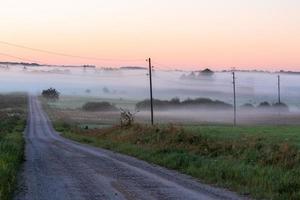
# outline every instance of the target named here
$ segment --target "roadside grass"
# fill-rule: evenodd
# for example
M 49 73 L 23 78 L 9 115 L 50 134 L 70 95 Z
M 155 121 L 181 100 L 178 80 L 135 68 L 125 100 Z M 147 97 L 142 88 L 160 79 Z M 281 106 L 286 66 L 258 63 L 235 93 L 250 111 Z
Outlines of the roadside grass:
M 222 187 L 228 188 L 243 195 L 259 199 L 300 199 L 300 153 L 299 148 L 300 140 L 300 127 L 294 126 L 264 126 L 245 126 L 241 127 L 221 126 L 182 126 L 170 125 L 150 126 L 137 124 L 129 128 L 124 129 L 116 126 L 110 128 L 86 130 L 77 126 L 60 121 L 54 123 L 55 128 L 62 133 L 63 136 L 80 142 L 126 154 L 190 175 L 206 183 Z
M 17 178 L 17 174 L 23 160 L 24 152 L 24 141 L 22 133 L 25 127 L 26 123 L 26 103 L 27 99 L 25 94 L 8 94 L 4 95 L 0 95 L 0 160 L 0 200 L 7 200 L 12 199 L 14 190 L 16 185 Z

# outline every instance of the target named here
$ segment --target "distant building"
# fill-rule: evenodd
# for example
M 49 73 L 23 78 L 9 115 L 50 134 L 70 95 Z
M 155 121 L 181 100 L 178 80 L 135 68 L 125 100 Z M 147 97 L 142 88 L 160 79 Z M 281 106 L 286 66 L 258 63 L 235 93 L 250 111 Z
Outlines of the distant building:
M 215 73 L 211 70 L 207 68 L 200 72 L 201 75 L 209 75 L 210 76 L 214 74 Z
M 196 80 L 203 79 L 203 77 L 212 77 L 214 74 L 215 73 L 211 70 L 207 68 L 201 71 L 193 71 L 188 74 L 183 74 L 181 77 L 181 79 L 185 79 Z M 210 80 L 211 80 L 211 78 L 207 79 Z

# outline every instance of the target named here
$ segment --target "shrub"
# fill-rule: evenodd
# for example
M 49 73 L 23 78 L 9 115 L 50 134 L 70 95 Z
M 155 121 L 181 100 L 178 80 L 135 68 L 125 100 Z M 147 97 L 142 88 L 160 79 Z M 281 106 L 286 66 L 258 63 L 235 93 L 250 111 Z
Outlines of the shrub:
M 239 108 L 246 109 L 248 110 L 249 109 L 254 109 L 254 106 L 250 103 L 246 103 L 244 104 Z
M 287 112 L 289 111 L 289 108 L 286 104 L 281 102 L 282 103 L 277 103 L 273 104 L 273 108 L 274 108 L 280 111 Z
M 42 92 L 42 96 L 47 99 L 50 100 L 55 101 L 59 99 L 60 94 L 57 90 L 53 88 L 48 88 L 50 89 L 44 90 Z
M 134 122 L 134 114 L 127 110 L 125 110 L 121 108 L 120 111 L 121 109 L 120 123 L 121 127 L 128 127 L 132 126 L 132 125 Z
M 287 106 L 286 104 L 281 102 L 282 103 L 275 103 L 271 105 L 270 103 L 266 102 L 261 102 L 258 106 L 257 108 L 263 109 L 267 109 L 273 111 L 277 111 L 288 112 L 289 110 L 288 104 Z
M 271 106 L 269 102 L 263 101 L 265 102 L 261 102 L 258 106 L 258 108 L 265 108 L 263 109 L 267 108 L 270 108 Z
M 118 109 L 113 105 L 108 102 L 89 102 L 85 103 L 82 107 L 83 110 L 88 111 L 102 111 L 106 112 L 111 111 L 118 111 Z
M 86 89 L 85 92 L 85 93 L 90 94 L 91 92 L 91 90 L 90 89 Z

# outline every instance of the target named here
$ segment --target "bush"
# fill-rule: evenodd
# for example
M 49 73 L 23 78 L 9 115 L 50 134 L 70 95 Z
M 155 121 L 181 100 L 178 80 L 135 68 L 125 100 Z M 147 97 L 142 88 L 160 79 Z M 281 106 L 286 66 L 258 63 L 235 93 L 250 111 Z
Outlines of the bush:
M 85 92 L 85 93 L 90 94 L 91 92 L 91 90 L 90 89 L 86 89 Z
M 47 99 L 50 100 L 55 101 L 59 99 L 60 94 L 57 90 L 53 88 L 48 88 L 50 89 L 44 90 L 42 92 L 42 96 Z
M 270 103 L 265 101 L 266 102 L 261 102 L 258 106 L 258 108 L 265 108 L 263 109 L 267 108 L 270 108 L 271 107 Z
M 275 109 L 280 111 L 287 112 L 289 111 L 289 107 L 284 103 L 280 102 L 282 103 L 277 103 L 273 104 L 273 108 L 275 108 Z
M 118 111 L 118 109 L 113 105 L 108 102 L 89 102 L 85 103 L 82 107 L 83 110 L 88 111 L 102 111 L 106 112 L 111 111 Z
M 247 110 L 254 109 L 254 106 L 250 103 L 246 103 L 244 104 L 239 108 Z
M 121 110 L 120 123 L 121 127 L 128 127 L 132 126 L 132 125 L 134 122 L 134 114 L 127 110 L 125 110 L 121 108 Z
M 273 111 L 277 111 L 288 112 L 289 110 L 288 104 L 287 106 L 286 104 L 281 102 L 282 103 L 275 103 L 271 105 L 270 103 L 266 102 L 261 102 L 258 106 L 257 108 L 262 109 L 267 109 Z

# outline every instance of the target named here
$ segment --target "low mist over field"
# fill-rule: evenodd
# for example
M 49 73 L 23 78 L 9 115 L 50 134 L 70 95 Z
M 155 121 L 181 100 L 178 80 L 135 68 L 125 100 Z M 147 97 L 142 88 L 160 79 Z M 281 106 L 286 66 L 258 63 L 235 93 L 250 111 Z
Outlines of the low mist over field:
M 285 200 L 300 199 L 300 11 L 300 0 L 218 0 L 214 1 L 202 0 L 106 0 L 47 0 L 43 1 L 33 0 L 20 1 L 14 0 L 2 0 L 1 4 L 0 69 L 0 200 L 47 200 L 136 199 L 221 200 L 268 199 Z
M 35 95 L 40 95 L 42 90 L 52 87 L 59 91 L 61 98 L 57 104 L 60 109 L 76 109 L 73 111 L 64 111 L 70 114 L 69 118 L 79 118 L 83 122 L 88 121 L 88 118 L 103 119 L 107 117 L 107 124 L 117 124 L 119 119 L 119 108 L 129 109 L 133 112 L 137 111 L 136 120 L 140 122 L 149 122 L 149 102 L 142 100 L 149 99 L 149 80 L 147 68 L 137 67 L 112 68 L 76 67 L 38 66 L 7 65 L 2 65 L 0 76 L 1 81 L 0 92 L 8 92 L 25 91 Z M 232 73 L 228 71 L 209 73 L 202 73 L 198 71 L 154 70 L 153 77 L 154 108 L 156 122 L 169 123 L 233 123 L 233 96 Z M 237 103 L 238 109 L 237 117 L 240 124 L 298 124 L 300 120 L 300 94 L 295 91 L 300 91 L 300 76 L 296 73 L 279 73 L 281 77 L 281 101 L 288 105 L 288 112 L 278 113 L 276 109 L 271 111 L 258 106 L 263 102 L 268 102 L 271 108 L 278 102 L 278 96 L 277 73 L 265 72 L 236 72 Z M 85 102 L 100 102 L 106 101 L 115 105 L 117 109 L 115 114 L 102 113 L 101 110 L 94 114 L 80 110 Z M 137 106 L 139 102 L 147 108 Z M 205 103 L 209 98 L 210 104 Z M 182 102 L 176 105 L 176 101 Z
M 141 100 L 149 98 L 149 82 L 146 69 L 130 69 L 126 68 L 122 69 L 105 69 L 86 67 L 65 67 L 31 66 L 11 65 L 1 65 L 0 80 L 1 78 L 0 92 L 27 91 L 33 93 L 40 93 L 44 88 L 54 87 L 64 95 L 92 96 L 104 98 L 128 99 Z M 170 99 L 176 97 L 182 100 L 189 98 L 193 98 L 204 97 L 224 101 L 231 104 L 233 103 L 232 92 L 232 74 L 229 72 L 216 72 L 210 76 L 194 74 L 196 78 L 190 78 L 192 72 L 178 71 L 163 71 L 155 70 L 153 76 L 154 98 L 159 99 Z M 238 105 L 249 103 L 256 105 L 263 101 L 267 101 L 271 103 L 277 102 L 277 73 L 269 73 L 237 72 L 237 97 Z M 299 110 L 299 105 L 300 94 L 296 91 L 300 91 L 300 76 L 296 74 L 281 74 L 281 79 L 282 101 L 289 105 L 294 110 Z

